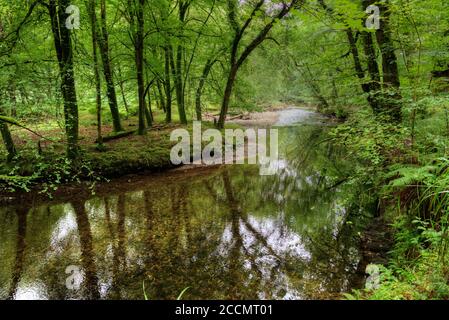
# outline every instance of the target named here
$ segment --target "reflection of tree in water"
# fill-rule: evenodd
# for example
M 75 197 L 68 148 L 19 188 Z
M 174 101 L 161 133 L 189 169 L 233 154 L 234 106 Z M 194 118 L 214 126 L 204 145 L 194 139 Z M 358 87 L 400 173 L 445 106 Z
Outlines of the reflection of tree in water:
M 75 212 L 80 241 L 81 253 L 81 261 L 84 273 L 84 283 L 85 297 L 92 299 L 97 299 L 100 297 L 98 285 L 97 269 L 94 258 L 94 253 L 91 227 L 85 207 L 84 201 L 73 201 L 72 204 Z
M 27 221 L 28 209 L 24 208 L 18 208 L 16 211 L 17 219 L 18 217 L 17 226 L 16 251 L 14 267 L 13 266 L 11 286 L 9 290 L 8 299 L 14 299 L 17 288 L 22 275 L 24 264 L 24 260 L 26 245 L 26 241 Z
M 320 278 L 324 282 L 320 285 L 330 291 L 340 291 L 348 287 L 348 277 L 356 271 L 357 255 L 355 233 L 345 222 L 349 215 L 353 218 L 353 212 L 348 212 L 345 207 L 347 195 L 358 191 L 346 187 L 342 184 L 351 169 L 351 164 L 345 160 L 344 151 L 335 147 L 325 136 L 326 129 L 315 126 L 311 127 L 304 126 L 285 129 L 284 133 L 296 139 L 295 143 L 288 142 L 286 147 L 282 148 L 283 156 L 277 175 L 266 177 L 262 180 L 260 189 L 251 190 L 256 183 L 249 183 L 241 184 L 239 188 L 245 188 L 250 192 L 257 192 L 256 196 L 263 199 L 255 210 L 269 207 L 266 203 L 277 203 L 275 211 L 282 214 L 284 221 L 294 228 L 296 232 L 302 236 L 302 241 L 312 256 L 309 265 L 314 268 L 307 276 Z M 280 140 L 286 142 L 286 138 Z
M 44 209 L 49 211 L 49 217 L 28 221 L 22 216 L 19 229 L 15 230 L 17 251 L 13 262 L 16 273 L 10 276 L 11 292 L 15 291 L 23 270 L 25 248 L 41 258 L 38 263 L 33 263 L 34 279 L 45 284 L 48 297 L 55 298 L 75 297 L 121 299 L 143 298 L 142 285 L 144 280 L 150 299 L 173 299 L 187 286 L 191 287 L 186 297 L 198 299 L 316 298 L 319 292 L 334 292 L 344 289 L 353 254 L 351 245 L 352 230 L 343 224 L 346 214 L 341 197 L 346 190 L 334 187 L 346 169 L 345 164 L 336 161 L 334 155 L 339 150 L 333 150 L 328 143 L 316 144 L 321 138 L 321 129 L 308 129 L 303 132 L 297 143 L 288 142 L 284 161 L 281 172 L 274 176 L 260 178 L 256 166 L 238 166 L 219 170 L 209 175 L 186 179 L 151 182 L 135 191 L 123 190 L 116 195 L 109 195 L 99 198 L 74 200 L 70 205 L 47 207 L 39 211 L 39 215 L 44 215 Z M 82 292 L 76 295 L 66 289 L 64 268 L 79 261 L 85 273 Z M 73 219 L 74 226 L 64 235 L 64 239 L 54 244 L 52 239 L 60 221 Z M 23 235 L 26 230 L 28 239 L 26 248 Z M 292 137 L 299 136 L 287 131 Z
M 228 172 L 224 171 L 222 175 L 226 198 L 226 203 L 229 209 L 230 229 L 229 236 L 221 251 L 221 255 L 228 255 L 229 263 L 229 269 L 232 287 L 229 292 L 233 293 L 232 298 L 248 298 L 242 290 L 241 282 L 251 293 L 253 298 L 282 298 L 283 296 L 279 296 L 279 291 L 285 289 L 285 283 L 281 283 L 277 280 L 283 281 L 286 273 L 290 271 L 289 265 L 295 257 L 291 256 L 292 252 L 275 250 L 272 246 L 268 239 L 275 231 L 264 234 L 250 220 L 248 213 L 244 212 L 233 188 Z M 284 235 L 282 231 L 278 234 L 282 238 Z M 299 259 L 295 263 L 302 263 Z M 251 237 L 253 241 L 247 241 Z M 245 269 L 247 273 L 241 273 Z

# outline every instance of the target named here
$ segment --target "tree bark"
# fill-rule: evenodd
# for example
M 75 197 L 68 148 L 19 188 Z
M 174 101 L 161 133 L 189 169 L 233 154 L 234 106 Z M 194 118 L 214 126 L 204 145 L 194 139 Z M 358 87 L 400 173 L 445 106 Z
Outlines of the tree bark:
M 102 113 L 101 109 L 102 105 L 101 96 L 101 82 L 99 68 L 97 52 L 98 39 L 96 9 L 96 0 L 90 0 L 88 8 L 91 22 L 92 36 L 92 45 L 93 49 L 92 52 L 93 56 L 94 70 L 96 89 L 96 100 L 97 122 L 97 140 L 99 145 L 103 145 L 102 132 Z
M 171 69 L 170 71 L 171 65 L 170 67 L 171 53 L 170 47 L 171 46 L 167 45 L 164 47 L 165 65 L 165 81 L 166 109 L 166 122 L 171 124 L 172 120 L 172 104 L 171 85 L 171 74 L 170 76 Z
M 204 86 L 207 78 L 214 64 L 217 60 L 215 60 L 209 59 L 206 63 L 206 64 L 203 70 L 202 75 L 200 79 L 196 93 L 195 107 L 196 115 L 197 120 L 200 121 L 202 120 L 202 112 L 201 99 Z
M 78 142 L 79 127 L 78 118 L 78 109 L 73 64 L 73 53 L 70 35 L 70 30 L 66 28 L 64 24 L 66 19 L 65 8 L 69 7 L 69 0 L 50 0 L 48 8 L 51 20 L 52 30 L 54 38 L 55 49 L 58 60 L 59 68 L 59 72 L 61 80 L 61 90 L 64 102 L 65 129 L 67 138 L 67 154 L 68 158 L 73 160 L 77 158 L 79 153 Z
M 187 124 L 187 120 L 185 108 L 185 100 L 183 78 L 183 63 L 182 65 L 184 47 L 181 43 L 177 46 L 176 55 L 176 63 L 173 63 L 173 74 L 176 93 L 177 104 L 179 117 L 182 124 Z M 181 28 L 179 36 L 179 39 L 182 39 L 183 34 L 183 30 L 187 11 L 190 5 L 190 0 L 179 0 L 179 20 L 181 24 Z
M 160 79 L 157 79 L 156 83 L 158 91 L 158 95 L 160 106 L 164 112 L 164 113 L 167 112 L 166 107 L 165 100 L 164 100 L 165 98 L 162 90 L 161 83 Z
M 138 99 L 139 104 L 138 111 L 138 123 L 139 121 L 138 130 L 138 135 L 144 135 L 146 131 L 145 118 L 145 110 L 146 108 L 145 103 L 144 72 L 143 68 L 144 54 L 144 4 L 145 0 L 137 0 L 137 7 L 136 11 L 137 21 L 137 28 L 135 42 L 135 58 L 137 73 Z
M 100 47 L 101 56 L 103 64 L 103 71 L 106 83 L 107 93 L 113 124 L 114 131 L 117 132 L 123 131 L 120 118 L 115 87 L 113 77 L 113 73 L 110 60 L 109 53 L 109 37 L 107 29 L 106 6 L 105 0 L 101 0 L 101 35 L 99 43 Z
M 126 119 L 128 119 L 129 115 L 129 108 L 125 93 L 124 86 L 124 82 L 121 71 L 120 64 L 118 64 L 119 80 L 119 85 L 121 92 L 122 98 L 127 115 Z
M 388 91 L 388 100 L 385 101 L 385 113 L 391 116 L 392 120 L 398 123 L 402 121 L 402 96 L 400 92 L 400 82 L 398 65 L 394 45 L 391 34 L 390 25 L 390 17 L 391 13 L 389 7 L 389 2 L 388 0 L 384 3 L 378 3 L 382 14 L 380 29 L 376 31 L 377 42 L 381 51 L 382 59 L 383 80 L 384 90 Z
M 17 151 L 7 124 L 2 122 L 0 122 L 0 130 L 4 144 L 8 154 L 7 157 L 7 162 L 11 162 L 13 158 L 17 155 Z

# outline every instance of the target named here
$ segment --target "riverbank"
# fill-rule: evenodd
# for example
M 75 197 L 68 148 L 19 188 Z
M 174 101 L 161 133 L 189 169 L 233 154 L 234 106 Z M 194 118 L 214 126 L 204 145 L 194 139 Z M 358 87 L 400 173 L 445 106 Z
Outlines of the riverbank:
M 405 300 L 424 299 L 449 299 L 449 279 L 448 242 L 449 228 L 447 212 L 449 204 L 447 190 L 449 174 L 447 154 L 446 133 L 438 130 L 428 131 L 428 125 L 442 120 L 445 110 L 437 110 L 416 121 L 412 134 L 406 127 L 373 118 L 372 113 L 367 110 L 361 110 L 351 115 L 347 122 L 337 127 L 332 134 L 336 143 L 344 145 L 350 158 L 354 159 L 354 167 L 351 176 L 352 183 L 366 186 L 371 192 L 373 199 L 378 199 L 376 209 L 378 217 L 362 237 L 362 250 L 366 246 L 368 255 L 374 255 L 371 261 L 379 272 L 376 276 L 377 283 L 374 287 L 354 291 L 348 298 L 353 299 L 401 299 Z
M 178 168 L 170 162 L 170 151 L 177 142 L 170 141 L 170 134 L 174 129 L 184 128 L 192 133 L 192 125 L 184 126 L 176 124 L 167 124 L 153 126 L 144 136 L 139 136 L 130 131 L 125 134 L 113 134 L 110 127 L 105 128 L 105 142 L 100 150 L 95 142 L 96 132 L 94 127 L 84 127 L 80 128 L 83 138 L 80 142 L 81 151 L 80 160 L 76 163 L 69 162 L 65 157 L 64 148 L 61 143 L 40 140 L 26 132 L 16 133 L 17 139 L 16 144 L 20 146 L 19 156 L 7 165 L 4 161 L 0 169 L 0 204 L 5 199 L 18 196 L 22 193 L 34 193 L 52 196 L 62 185 L 76 183 L 87 183 L 87 188 L 91 189 L 96 184 L 100 182 L 118 178 L 131 174 L 146 174 L 164 172 Z M 241 114 L 240 116 L 230 116 L 225 128 L 252 127 L 267 127 L 275 125 L 279 120 L 281 110 L 286 110 L 290 106 L 284 105 L 269 108 L 265 111 Z M 213 121 L 206 116 L 206 120 L 202 124 L 202 131 L 213 128 Z M 57 135 L 54 131 L 41 131 L 42 136 Z M 20 143 L 28 139 L 34 139 L 34 143 L 27 145 Z M 183 167 L 182 171 L 200 167 L 196 165 Z

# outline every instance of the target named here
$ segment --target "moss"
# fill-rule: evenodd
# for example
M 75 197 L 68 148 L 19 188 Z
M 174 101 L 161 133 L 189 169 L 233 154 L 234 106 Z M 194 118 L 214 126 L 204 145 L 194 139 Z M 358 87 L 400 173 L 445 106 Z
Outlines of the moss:
M 105 152 L 88 152 L 85 156 L 86 161 L 91 164 L 91 169 L 98 174 L 108 178 L 121 176 L 122 175 L 144 171 L 158 171 L 169 168 L 173 166 L 170 161 L 170 155 L 171 145 L 159 142 L 158 144 L 141 145 L 137 143 L 124 145 L 120 144 L 113 149 L 110 149 Z
M 95 144 L 86 144 L 81 145 L 80 160 L 74 163 L 67 160 L 64 153 L 64 148 L 54 146 L 47 148 L 40 154 L 32 147 L 21 149 L 20 153 L 13 163 L 0 166 L 0 174 L 6 179 L 0 179 L 0 191 L 15 191 L 19 189 L 27 191 L 34 185 L 47 189 L 49 185 L 53 189 L 61 184 L 83 180 L 88 181 L 96 181 L 102 178 L 114 178 L 129 174 L 144 172 L 160 172 L 174 167 L 170 160 L 170 153 L 172 148 L 177 142 L 170 142 L 170 134 L 173 129 L 179 128 L 179 125 L 171 124 L 150 131 L 144 136 L 131 135 L 104 143 L 100 150 Z M 204 122 L 202 126 L 203 131 L 213 127 L 211 123 Z M 184 128 L 191 132 L 194 128 L 190 125 Z M 236 128 L 236 125 L 231 125 L 227 128 Z M 208 143 L 203 142 L 203 146 Z

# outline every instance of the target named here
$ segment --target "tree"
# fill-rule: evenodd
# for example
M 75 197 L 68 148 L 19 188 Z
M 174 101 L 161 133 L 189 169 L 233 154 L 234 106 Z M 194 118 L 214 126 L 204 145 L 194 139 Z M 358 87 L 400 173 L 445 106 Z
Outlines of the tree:
M 187 120 L 185 108 L 185 97 L 183 77 L 183 58 L 184 48 L 182 44 L 183 31 L 186 20 L 187 12 L 191 3 L 191 0 L 179 0 L 178 6 L 179 8 L 179 16 L 180 28 L 178 38 L 179 43 L 176 52 L 176 63 L 173 61 L 175 60 L 172 56 L 172 66 L 174 81 L 176 93 L 178 110 L 180 121 L 183 124 L 187 124 Z M 172 55 L 174 50 L 171 50 Z
M 6 149 L 8 153 L 7 160 L 9 162 L 17 155 L 17 151 L 13 140 L 9 129 L 7 124 L 0 119 L 0 131 Z
M 132 39 L 134 46 L 135 63 L 136 67 L 138 96 L 138 134 L 143 136 L 146 132 L 145 115 L 145 94 L 144 71 L 144 22 L 145 24 L 144 15 L 144 8 L 145 0 L 129 0 L 128 3 L 130 18 L 130 23 L 132 30 Z
M 120 119 L 116 93 L 111 64 L 109 50 L 109 36 L 107 28 L 107 17 L 106 4 L 105 0 L 101 0 L 101 31 L 99 39 L 100 51 L 103 64 L 103 73 L 105 78 L 107 91 L 107 95 L 108 99 L 113 122 L 114 131 L 118 132 L 123 131 Z
M 334 10 L 323 0 L 318 0 L 321 7 L 334 19 L 347 25 L 345 31 L 351 54 L 353 59 L 355 74 L 361 82 L 362 91 L 367 94 L 367 99 L 376 116 L 380 114 L 388 115 L 393 122 L 401 122 L 402 118 L 399 72 L 396 56 L 390 29 L 390 14 L 389 1 L 380 3 L 373 0 L 362 0 L 361 4 L 363 11 L 371 5 L 378 5 L 381 13 L 381 23 L 380 28 L 374 31 L 365 28 L 365 20 L 360 21 L 360 27 L 356 32 L 348 25 L 352 25 L 352 17 L 346 19 L 343 14 Z M 359 38 L 361 39 L 367 66 L 369 81 L 365 82 L 365 72 L 363 68 L 357 43 Z M 377 46 L 380 50 L 382 63 L 378 64 L 377 53 Z
M 68 0 L 50 0 L 47 7 L 49 12 L 54 40 L 54 45 L 59 67 L 59 73 L 61 81 L 61 90 L 64 102 L 64 109 L 65 127 L 67 139 L 67 156 L 71 159 L 76 159 L 79 153 L 78 140 L 79 131 L 78 114 L 78 107 L 74 72 L 72 43 L 69 29 L 64 25 L 67 17 L 65 10 L 70 4 Z
M 97 122 L 97 143 L 101 146 L 103 142 L 102 135 L 102 127 L 101 104 L 102 106 L 101 97 L 101 83 L 99 69 L 97 53 L 98 37 L 97 23 L 96 14 L 96 0 L 90 0 L 88 4 L 88 11 L 90 16 L 92 33 L 92 44 L 93 66 L 95 79 L 96 91 L 96 100 Z
M 266 40 L 269 33 L 276 23 L 281 20 L 295 7 L 302 1 L 298 0 L 292 0 L 287 3 L 281 3 L 281 6 L 277 13 L 273 15 L 258 33 L 240 53 L 241 43 L 245 35 L 247 30 L 257 15 L 265 13 L 262 10 L 265 0 L 259 0 L 256 4 L 252 4 L 252 9 L 250 14 L 242 26 L 238 20 L 238 7 L 239 1 L 235 0 L 227 0 L 227 11 L 228 21 L 233 31 L 233 37 L 230 48 L 230 59 L 228 76 L 221 107 L 220 116 L 217 125 L 219 128 L 223 128 L 228 111 L 232 92 L 239 69 L 254 50 Z

